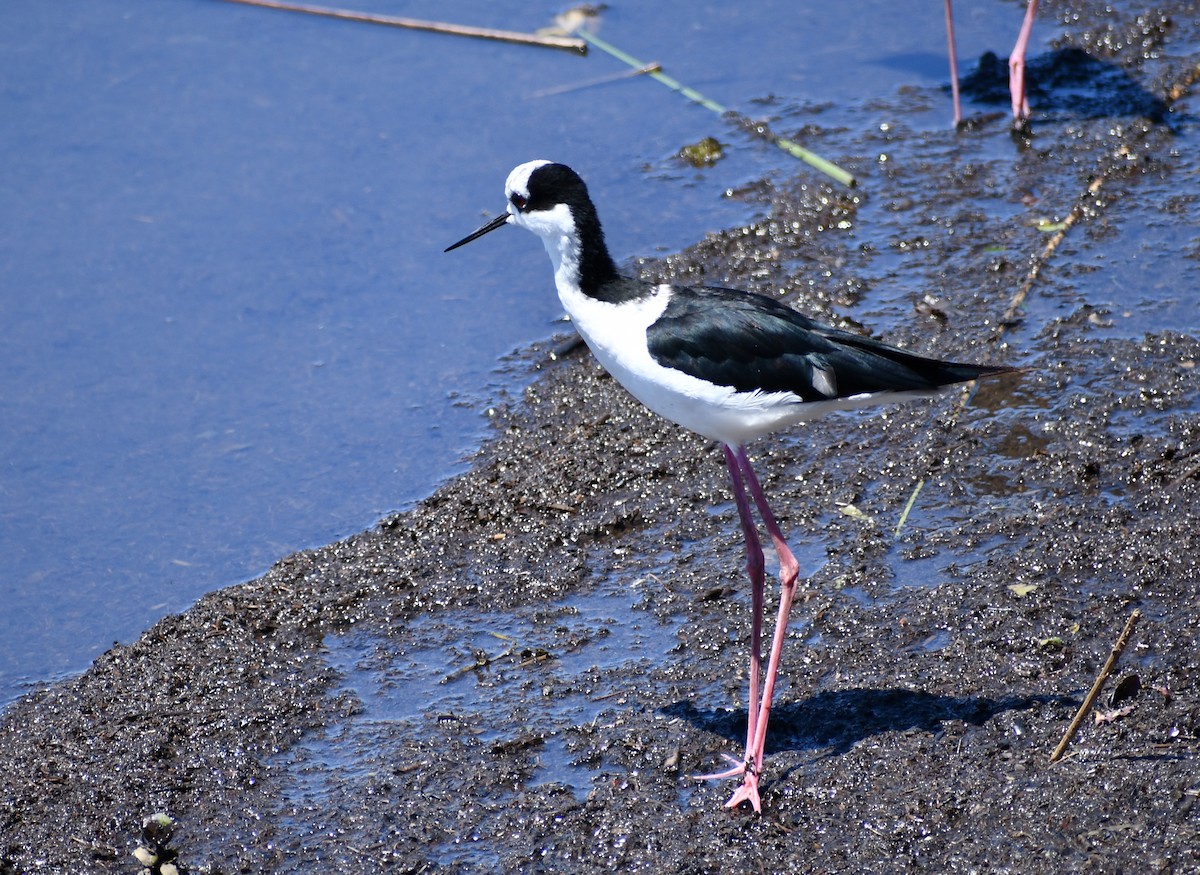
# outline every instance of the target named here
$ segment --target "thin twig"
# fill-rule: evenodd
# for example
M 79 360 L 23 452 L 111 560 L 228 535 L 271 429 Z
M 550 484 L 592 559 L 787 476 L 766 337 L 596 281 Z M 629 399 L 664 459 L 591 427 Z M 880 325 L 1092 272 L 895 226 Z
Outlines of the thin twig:
M 1135 609 L 1128 619 L 1123 630 L 1113 646 L 1109 656 L 1080 708 L 1050 758 L 1051 763 L 1057 762 L 1062 756 L 1070 742 L 1093 705 L 1103 685 L 1114 670 L 1121 654 L 1128 642 L 1137 623 L 1141 616 L 1141 610 Z
M 234 3 L 354 21 L 460 36 L 486 39 L 574 51 L 580 54 L 587 54 L 587 45 L 583 40 L 562 36 L 523 33 L 393 16 L 373 14 L 333 8 L 295 4 L 273 0 L 226 0 Z
M 516 651 L 517 641 L 510 636 L 491 631 L 492 636 L 510 644 L 503 652 L 494 656 L 482 652 L 477 653 L 475 662 L 461 667 L 453 671 L 441 680 L 442 684 L 450 683 L 468 672 L 488 667 L 494 663 L 509 656 Z
M 1017 321 L 1017 315 L 1029 292 L 1040 275 L 1042 266 L 1047 262 L 1072 228 L 1084 215 L 1084 201 L 1080 200 L 1067 215 L 1059 228 L 1044 247 L 1040 255 L 1036 257 L 1022 285 L 1011 300 L 993 335 L 993 339 L 998 341 L 1012 324 Z M 1087 191 L 1089 202 L 1107 180 L 1105 176 L 1099 175 L 1089 185 Z
M 608 84 L 660 71 L 662 66 L 657 62 L 653 62 L 641 68 L 600 77 L 585 81 L 544 89 L 533 93 L 530 97 L 537 98 L 560 95 L 596 86 Z
M 905 523 L 916 502 L 918 496 L 925 483 L 924 478 L 920 478 L 917 482 L 908 500 L 896 526 L 894 532 L 894 537 L 898 538 Z
M 768 134 L 767 139 L 778 147 L 846 186 L 853 187 L 856 183 L 855 177 L 843 169 L 788 139 Z M 648 72 L 652 78 L 690 100 L 719 115 L 728 113 L 725 107 L 659 70 Z M 608 54 L 635 69 L 643 69 L 646 64 L 583 29 L 575 32 L 590 45 Z

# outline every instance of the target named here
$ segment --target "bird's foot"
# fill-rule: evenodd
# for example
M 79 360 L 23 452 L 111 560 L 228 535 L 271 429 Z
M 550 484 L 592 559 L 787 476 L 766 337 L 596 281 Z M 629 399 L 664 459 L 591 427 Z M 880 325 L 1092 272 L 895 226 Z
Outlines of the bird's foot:
M 1024 114 L 1013 117 L 1011 132 L 1012 138 L 1021 146 L 1028 146 L 1032 143 L 1033 133 L 1028 112 Z
M 742 761 L 723 753 L 723 759 L 733 764 L 731 768 L 720 772 L 691 776 L 696 780 L 719 780 L 741 776 L 743 780 L 742 784 L 724 805 L 728 808 L 736 808 L 743 802 L 749 801 L 756 813 L 761 813 L 761 804 L 758 786 L 760 774 L 760 770 L 751 759 Z
M 737 808 L 742 802 L 749 801 L 756 813 L 761 814 L 761 804 L 758 786 L 759 773 L 748 764 L 744 772 L 742 785 L 736 790 L 725 804 L 725 808 Z

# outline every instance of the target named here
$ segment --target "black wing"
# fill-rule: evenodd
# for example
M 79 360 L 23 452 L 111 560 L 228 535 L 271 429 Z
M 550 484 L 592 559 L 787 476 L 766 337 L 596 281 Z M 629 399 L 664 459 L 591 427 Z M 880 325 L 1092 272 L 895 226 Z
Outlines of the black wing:
M 942 386 L 1014 369 L 1000 366 L 983 366 L 936 360 L 909 353 L 873 339 L 821 325 L 777 301 L 761 295 L 725 288 L 677 288 L 660 318 L 646 330 L 651 355 L 659 364 L 738 391 L 791 392 L 807 402 L 879 392 L 927 392 Z

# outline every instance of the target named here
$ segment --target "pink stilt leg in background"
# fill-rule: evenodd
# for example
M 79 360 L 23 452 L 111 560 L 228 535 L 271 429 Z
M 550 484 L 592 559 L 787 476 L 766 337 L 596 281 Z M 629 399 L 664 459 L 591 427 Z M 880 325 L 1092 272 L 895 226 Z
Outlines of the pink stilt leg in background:
M 1010 88 L 1014 128 L 1024 129 L 1030 112 L 1025 86 L 1025 62 L 1027 49 L 1038 5 L 1038 0 L 1029 0 L 1024 20 L 1015 45 L 1009 57 Z M 952 0 L 944 0 L 952 96 L 954 108 L 954 123 L 957 128 L 961 124 L 962 118 L 952 6 Z
M 956 128 L 961 124 L 962 117 L 960 91 L 957 66 L 956 44 L 953 21 L 952 0 L 944 0 L 944 7 L 947 37 L 954 119 L 954 124 Z
M 1009 58 L 1010 80 L 1010 87 L 1014 125 L 1021 128 L 1027 120 L 1030 111 L 1025 88 L 1025 64 L 1026 52 L 1038 5 L 1038 0 L 1029 0 L 1025 17 L 1016 43 Z

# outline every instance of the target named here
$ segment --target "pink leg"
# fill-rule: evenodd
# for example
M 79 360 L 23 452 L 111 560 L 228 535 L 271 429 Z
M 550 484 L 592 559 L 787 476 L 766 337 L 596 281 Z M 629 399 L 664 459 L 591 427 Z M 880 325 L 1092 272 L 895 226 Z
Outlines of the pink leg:
M 755 737 L 750 751 L 742 785 L 726 803 L 727 807 L 733 807 L 748 799 L 757 812 L 761 810 L 758 788 L 758 781 L 762 771 L 766 734 L 769 715 L 799 569 L 798 563 L 783 536 L 743 446 L 737 450 L 737 458 L 744 478 L 778 554 L 780 566 L 781 596 L 758 717 L 755 723 Z
M 721 779 L 744 774 L 751 759 L 753 745 L 757 736 L 757 721 L 759 710 L 759 688 L 761 673 L 761 642 L 764 607 L 765 573 L 764 556 L 746 495 L 738 457 L 732 448 L 725 446 L 724 450 L 746 545 L 747 571 L 751 584 L 752 616 L 747 739 L 745 760 L 735 762 L 734 767 L 724 772 L 694 776 L 702 780 Z
M 758 784 L 762 773 L 767 725 L 799 569 L 798 563 L 785 541 L 743 446 L 735 449 L 725 446 L 726 457 L 747 545 L 747 565 L 752 584 L 752 632 L 747 751 L 744 760 L 725 772 L 695 776 L 700 779 L 715 779 L 742 776 L 742 784 L 726 803 L 726 807 L 735 807 L 748 800 L 756 812 L 762 812 Z M 764 601 L 764 562 L 761 547 L 745 493 L 747 485 L 777 552 L 780 564 L 781 598 L 761 700 L 759 700 L 759 678 L 761 666 L 761 636 Z
M 744 483 L 739 471 L 739 454 L 744 454 L 744 449 L 734 450 L 725 445 L 724 449 L 746 542 L 747 558 L 747 570 L 751 583 L 752 617 L 749 677 L 747 744 L 746 756 L 748 761 L 752 751 L 752 745 L 758 733 L 757 720 L 759 709 L 759 690 L 762 668 L 762 635 L 765 595 L 765 565 L 763 553 L 745 493 Z
M 959 82 L 957 71 L 956 45 L 952 9 L 952 0 L 944 0 L 944 6 L 948 46 L 951 85 L 954 115 L 954 124 L 956 128 L 960 125 L 962 118 Z
M 1010 76 L 1010 87 L 1014 124 L 1019 127 L 1029 118 L 1029 107 L 1025 90 L 1025 62 L 1026 52 L 1038 6 L 1038 0 L 1029 0 L 1025 17 L 1017 41 L 1009 58 Z

